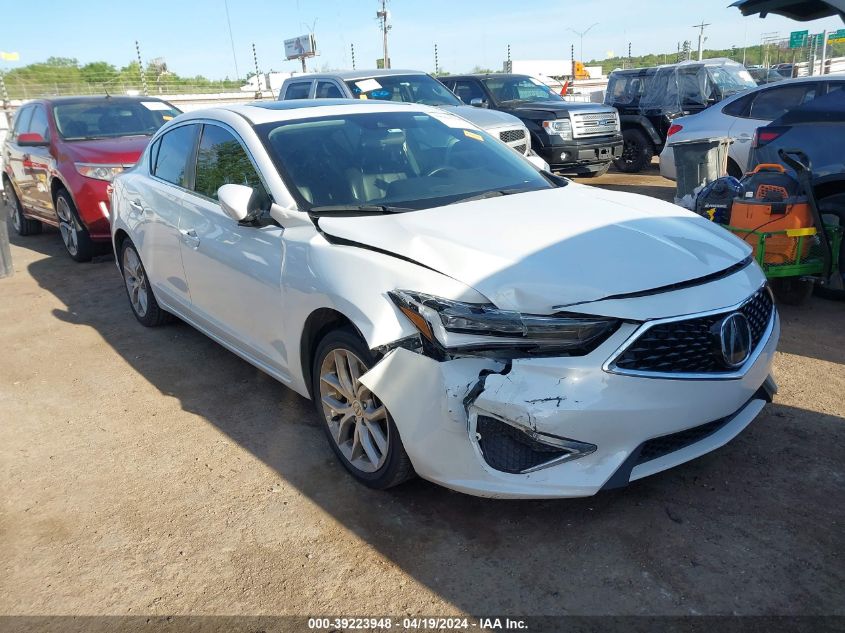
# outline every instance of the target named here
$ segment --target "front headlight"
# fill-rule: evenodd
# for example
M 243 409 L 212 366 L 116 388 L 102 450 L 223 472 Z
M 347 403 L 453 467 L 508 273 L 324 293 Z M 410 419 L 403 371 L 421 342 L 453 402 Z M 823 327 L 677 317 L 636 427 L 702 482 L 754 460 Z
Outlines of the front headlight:
M 572 129 L 569 119 L 558 119 L 556 120 L 549 120 L 541 122 L 543 127 L 549 135 L 555 135 L 559 136 L 564 140 L 572 140 Z
M 85 177 L 111 182 L 116 175 L 120 173 L 125 169 L 124 165 L 80 163 L 75 163 L 76 170 L 81 175 Z
M 619 320 L 610 318 L 569 314 L 547 315 L 534 315 L 499 309 L 492 305 L 462 302 L 406 290 L 395 290 L 387 294 L 427 340 L 447 350 L 462 351 L 508 349 L 530 353 L 565 353 L 571 355 L 582 355 L 590 352 L 613 333 L 619 325 Z

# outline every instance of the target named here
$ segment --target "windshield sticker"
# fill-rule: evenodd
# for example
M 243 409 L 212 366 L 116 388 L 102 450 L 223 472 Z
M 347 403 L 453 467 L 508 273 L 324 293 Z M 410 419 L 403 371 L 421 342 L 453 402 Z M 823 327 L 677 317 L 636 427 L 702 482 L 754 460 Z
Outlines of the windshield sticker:
M 169 121 L 173 119 L 174 117 L 170 115 L 162 115 L 162 119 L 165 121 Z
M 142 101 L 141 104 L 148 109 L 152 111 L 168 111 L 172 108 L 166 103 L 158 101 Z
M 360 89 L 363 92 L 368 92 L 382 88 L 381 84 L 376 80 L 371 78 L 355 82 L 356 87 Z
M 368 98 L 368 96 L 366 94 L 362 93 L 359 95 L 359 99 L 363 100 L 367 100 Z
M 463 132 L 466 137 L 474 139 L 483 142 L 484 140 L 483 136 L 474 132 L 464 129 Z

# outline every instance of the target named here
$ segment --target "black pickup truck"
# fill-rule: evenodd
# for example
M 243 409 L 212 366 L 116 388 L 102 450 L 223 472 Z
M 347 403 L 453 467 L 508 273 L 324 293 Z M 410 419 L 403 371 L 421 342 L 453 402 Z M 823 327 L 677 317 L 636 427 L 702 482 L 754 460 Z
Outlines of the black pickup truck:
M 623 145 L 618 114 L 614 108 L 601 104 L 568 102 L 540 81 L 530 76 L 506 73 L 452 75 L 438 78 L 466 104 L 478 107 L 499 110 L 520 118 L 531 133 L 532 149 L 544 159 L 554 171 L 571 175 L 594 176 L 606 173 L 613 159 L 621 158 Z

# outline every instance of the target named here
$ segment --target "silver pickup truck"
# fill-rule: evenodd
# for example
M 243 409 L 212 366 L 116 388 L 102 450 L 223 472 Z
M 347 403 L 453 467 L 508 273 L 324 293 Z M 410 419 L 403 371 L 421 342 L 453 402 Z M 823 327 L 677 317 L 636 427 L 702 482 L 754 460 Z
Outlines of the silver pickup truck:
M 417 103 L 440 107 L 452 111 L 503 142 L 521 154 L 528 156 L 531 152 L 530 138 L 526 126 L 516 117 L 499 111 L 475 108 L 464 104 L 448 89 L 433 77 L 421 71 L 389 69 L 385 70 L 363 70 L 299 75 L 286 80 L 280 90 L 278 100 L 333 98 L 371 99 Z

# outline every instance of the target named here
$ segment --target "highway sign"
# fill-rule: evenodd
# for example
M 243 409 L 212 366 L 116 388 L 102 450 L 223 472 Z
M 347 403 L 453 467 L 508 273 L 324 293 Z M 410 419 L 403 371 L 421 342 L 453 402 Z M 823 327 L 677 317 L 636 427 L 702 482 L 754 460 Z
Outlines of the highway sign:
M 809 32 L 806 30 L 801 31 L 790 32 L 789 45 L 790 48 L 801 48 L 806 45 Z

